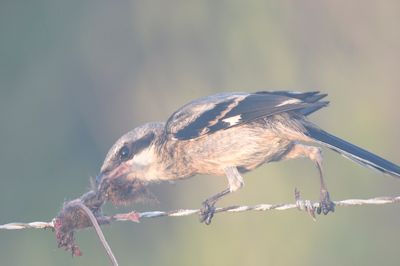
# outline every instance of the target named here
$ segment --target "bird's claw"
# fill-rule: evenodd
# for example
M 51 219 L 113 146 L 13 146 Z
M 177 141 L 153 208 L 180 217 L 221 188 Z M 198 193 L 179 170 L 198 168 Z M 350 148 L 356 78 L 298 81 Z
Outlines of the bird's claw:
M 203 223 L 203 222 L 207 225 L 211 224 L 211 222 L 215 212 L 215 205 L 214 207 L 215 201 L 214 203 L 210 203 L 210 202 L 206 200 L 201 204 L 203 205 L 201 209 L 199 214 L 200 216 L 200 222 Z
M 334 202 L 330 200 L 329 192 L 325 190 L 323 190 L 322 192 L 321 190 L 320 201 L 320 205 L 317 209 L 317 214 L 321 214 L 322 212 L 325 216 L 326 215 L 330 212 L 334 212 L 335 210 L 335 204 Z

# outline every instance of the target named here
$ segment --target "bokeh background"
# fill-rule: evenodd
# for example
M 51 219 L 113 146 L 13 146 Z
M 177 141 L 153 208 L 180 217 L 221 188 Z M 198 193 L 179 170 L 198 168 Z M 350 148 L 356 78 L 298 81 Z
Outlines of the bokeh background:
M 192 99 L 221 91 L 248 91 L 286 89 L 302 91 L 321 90 L 329 94 L 330 106 L 310 118 L 325 129 L 400 164 L 399 136 L 400 132 L 399 98 L 400 94 L 400 1 L 184 1 L 53 1 L 15 1 L 1 0 L 0 7 L 0 224 L 15 221 L 49 220 L 56 215 L 64 201 L 78 197 L 90 188 L 89 177 L 97 174 L 107 150 L 120 135 L 144 122 L 166 120 L 175 109 Z M 334 215 L 319 218 L 315 223 L 304 213 L 296 211 L 218 215 L 210 226 L 199 224 L 197 217 L 165 218 L 144 221 L 140 224 L 118 223 L 104 227 L 104 231 L 121 265 L 399 265 L 400 209 L 395 204 L 377 207 L 338 208 Z M 71 258 L 70 254 L 57 248 L 54 236 L 50 231 L 0 231 L 0 265 L 109 265 L 108 261 L 92 229 L 77 233 L 77 241 L 84 253 L 83 257 Z M 292 202 L 294 187 L 300 188 L 304 198 L 318 200 L 318 179 L 313 164 L 305 159 L 264 166 L 245 176 L 246 185 L 243 190 L 223 200 L 220 205 Z M 361 167 L 326 149 L 325 167 L 328 186 L 334 199 L 361 198 L 385 195 L 399 195 L 400 181 Z M 161 184 L 151 187 L 160 204 L 140 204 L 121 208 L 105 207 L 108 214 L 128 210 L 168 210 L 178 208 L 197 208 L 204 198 L 224 188 L 227 181 L 223 178 L 204 176 L 173 184 Z

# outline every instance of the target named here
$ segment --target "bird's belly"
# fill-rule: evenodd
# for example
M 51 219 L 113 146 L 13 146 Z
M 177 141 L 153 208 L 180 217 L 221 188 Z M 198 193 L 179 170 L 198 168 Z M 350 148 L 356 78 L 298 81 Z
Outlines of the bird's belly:
M 196 167 L 198 173 L 218 175 L 224 175 L 224 168 L 231 166 L 236 166 L 241 171 L 249 171 L 257 167 L 266 162 L 277 160 L 284 154 L 285 154 L 292 144 L 290 139 L 283 138 L 273 131 L 264 128 L 244 127 L 237 127 L 215 133 L 204 137 L 197 140 L 192 143 L 192 149 L 189 150 L 191 160 Z

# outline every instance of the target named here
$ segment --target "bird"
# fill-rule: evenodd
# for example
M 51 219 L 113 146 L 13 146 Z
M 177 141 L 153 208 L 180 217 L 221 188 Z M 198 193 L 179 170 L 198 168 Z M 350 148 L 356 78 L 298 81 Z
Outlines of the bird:
M 393 163 L 327 132 L 308 120 L 308 116 L 324 107 L 330 102 L 323 100 L 327 95 L 317 91 L 297 92 L 285 91 L 261 91 L 252 93 L 240 92 L 227 92 L 215 94 L 191 101 L 174 112 L 166 122 L 150 122 L 135 128 L 118 139 L 108 152 L 95 181 L 105 199 L 116 204 L 133 202 L 153 197 L 148 190 L 149 184 L 165 181 L 175 181 L 189 178 L 199 174 L 227 177 L 227 188 L 203 201 L 200 213 L 200 221 L 208 225 L 212 221 L 217 201 L 229 194 L 241 189 L 244 184 L 243 175 L 266 163 L 299 158 L 308 158 L 314 163 L 318 171 L 320 187 L 320 207 L 317 212 L 327 214 L 334 211 L 335 205 L 331 199 L 324 179 L 322 165 L 322 147 L 326 147 L 363 166 L 369 167 L 390 176 L 400 178 L 400 166 Z

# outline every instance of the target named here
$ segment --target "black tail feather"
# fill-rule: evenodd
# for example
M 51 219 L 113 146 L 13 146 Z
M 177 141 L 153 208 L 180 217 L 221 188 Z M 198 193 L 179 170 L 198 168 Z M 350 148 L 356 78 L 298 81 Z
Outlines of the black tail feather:
M 331 149 L 356 162 L 362 165 L 366 166 L 371 167 L 386 174 L 396 177 L 400 177 L 400 166 L 397 165 L 367 151 L 350 143 L 332 135 L 318 128 L 311 126 L 306 126 L 306 134 L 310 137 L 325 145 Z

